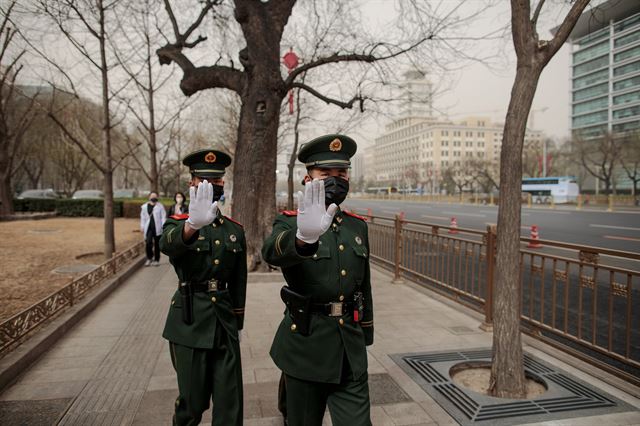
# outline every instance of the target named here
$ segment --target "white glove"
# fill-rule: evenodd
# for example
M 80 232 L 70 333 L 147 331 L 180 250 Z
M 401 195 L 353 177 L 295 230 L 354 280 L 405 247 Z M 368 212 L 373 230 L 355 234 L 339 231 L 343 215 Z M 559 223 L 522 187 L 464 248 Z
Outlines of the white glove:
M 206 179 L 198 184 L 197 190 L 194 186 L 190 187 L 190 193 L 189 216 L 187 222 L 191 228 L 198 230 L 203 227 L 213 222 L 218 211 L 217 202 L 212 203 L 213 197 L 213 186 Z
M 315 179 L 305 185 L 305 193 L 298 191 L 298 204 L 297 227 L 296 238 L 306 243 L 311 244 L 315 243 L 323 233 L 325 233 L 331 224 L 338 207 L 334 202 L 327 209 L 325 206 L 325 193 L 323 180 Z

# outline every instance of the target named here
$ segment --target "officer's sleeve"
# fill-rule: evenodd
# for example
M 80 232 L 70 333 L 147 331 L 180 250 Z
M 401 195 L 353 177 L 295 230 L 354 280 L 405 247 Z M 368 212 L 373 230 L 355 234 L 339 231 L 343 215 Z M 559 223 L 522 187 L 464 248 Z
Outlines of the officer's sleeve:
M 276 218 L 273 226 L 272 233 L 265 241 L 262 250 L 262 257 L 268 263 L 275 266 L 284 267 L 289 267 L 298 264 L 312 256 L 318 250 L 318 243 L 308 245 L 302 248 L 297 248 L 295 243 L 297 227 L 295 224 L 290 224 L 286 216 L 281 215 Z
M 239 331 L 243 329 L 245 309 L 247 278 L 247 272 L 246 239 L 243 231 L 242 233 L 240 242 L 243 250 L 237 257 L 237 262 L 232 273 L 233 278 L 233 282 L 229 289 L 231 299 L 233 308 L 233 312 L 237 320 L 238 327 Z
M 183 241 L 183 231 L 186 220 L 182 220 L 168 219 L 163 226 L 163 232 L 160 241 L 160 246 L 161 252 L 170 257 L 179 257 L 187 251 L 188 247 L 197 241 L 199 235 L 199 231 L 196 231 L 192 237 L 187 242 Z
M 366 246 L 368 255 L 366 260 L 365 273 L 364 279 L 362 285 L 362 290 L 364 298 L 364 310 L 361 325 L 365 338 L 365 344 L 368 346 L 372 344 L 374 340 L 373 311 L 372 291 L 370 277 L 370 254 L 368 236 L 368 230 L 365 223 Z

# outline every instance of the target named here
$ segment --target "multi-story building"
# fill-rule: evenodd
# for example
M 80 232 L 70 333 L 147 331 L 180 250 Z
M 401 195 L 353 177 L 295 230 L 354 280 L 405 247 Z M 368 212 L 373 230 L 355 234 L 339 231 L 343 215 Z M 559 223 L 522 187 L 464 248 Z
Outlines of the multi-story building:
M 572 93 L 571 126 L 572 136 L 581 140 L 583 144 L 598 144 L 601 137 L 606 133 L 626 144 L 625 136 L 630 132 L 640 132 L 640 1 L 630 1 L 608 0 L 586 12 L 580 17 L 569 38 L 572 45 L 572 63 L 571 67 Z M 625 190 L 633 188 L 631 182 L 624 170 L 618 165 L 613 170 L 613 184 L 615 188 Z M 581 183 L 582 189 L 599 191 L 602 182 L 586 173 Z M 595 152 L 600 148 L 594 147 Z
M 570 36 L 572 47 L 572 98 L 571 125 L 572 135 L 584 138 L 592 138 L 601 136 L 606 132 L 617 134 L 640 129 L 640 1 L 609 0 L 583 13 Z
M 454 173 L 459 177 L 471 176 L 472 171 L 469 166 L 472 162 L 497 171 L 502 140 L 503 124 L 491 122 L 487 117 L 468 117 L 459 121 L 442 120 L 431 117 L 413 117 L 409 116 L 393 121 L 386 126 L 385 133 L 376 139 L 373 149 L 372 164 L 376 182 L 403 187 L 422 187 L 427 193 L 440 191 L 444 172 Z M 527 130 L 525 138 L 525 149 L 542 154 L 543 135 L 541 131 Z

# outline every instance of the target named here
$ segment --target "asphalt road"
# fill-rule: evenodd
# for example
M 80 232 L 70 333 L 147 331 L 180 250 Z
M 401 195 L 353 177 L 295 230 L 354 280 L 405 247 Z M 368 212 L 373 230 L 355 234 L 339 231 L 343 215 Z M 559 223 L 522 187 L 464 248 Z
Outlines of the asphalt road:
M 556 206 L 555 209 L 540 207 L 522 208 L 522 236 L 529 237 L 531 225 L 538 225 L 540 239 L 595 246 L 605 248 L 640 253 L 640 209 L 633 209 L 610 212 L 593 210 L 584 210 L 578 211 L 573 207 Z M 456 217 L 459 228 L 485 230 L 488 224 L 497 224 L 497 206 L 483 206 L 440 203 L 425 203 L 398 201 L 355 199 L 349 199 L 343 203 L 347 209 L 351 209 L 363 214 L 370 208 L 374 216 L 391 217 L 403 211 L 407 220 L 418 221 L 432 224 L 448 226 L 452 217 Z

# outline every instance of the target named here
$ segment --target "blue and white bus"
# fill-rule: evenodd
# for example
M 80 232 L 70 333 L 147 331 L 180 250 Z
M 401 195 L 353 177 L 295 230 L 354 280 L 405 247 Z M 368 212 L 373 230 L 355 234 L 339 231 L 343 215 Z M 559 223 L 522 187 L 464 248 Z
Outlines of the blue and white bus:
M 579 189 L 575 177 L 569 176 L 563 176 L 559 177 L 527 178 L 522 179 L 522 191 L 531 194 L 532 198 L 532 202 L 539 204 L 544 203 L 549 203 L 553 200 L 554 203 L 564 203 L 575 202 L 579 194 Z

